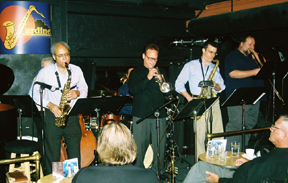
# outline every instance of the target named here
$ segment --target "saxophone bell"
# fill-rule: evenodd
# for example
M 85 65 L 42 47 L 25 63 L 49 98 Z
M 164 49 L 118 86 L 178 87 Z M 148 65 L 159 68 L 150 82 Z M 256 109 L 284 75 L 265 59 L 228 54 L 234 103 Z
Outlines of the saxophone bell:
M 123 84 L 125 84 L 126 83 L 128 79 L 126 73 L 124 76 L 120 78 L 120 82 Z

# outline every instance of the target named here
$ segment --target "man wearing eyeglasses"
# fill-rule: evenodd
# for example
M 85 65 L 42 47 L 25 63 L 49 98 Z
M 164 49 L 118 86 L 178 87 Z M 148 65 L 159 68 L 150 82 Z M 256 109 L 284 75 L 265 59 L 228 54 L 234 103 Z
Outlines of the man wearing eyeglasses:
M 159 47 L 154 44 L 149 44 L 144 47 L 144 50 L 142 56 L 143 61 L 143 65 L 134 69 L 131 73 L 128 83 L 130 92 L 133 96 L 133 107 L 132 111 L 133 121 L 133 136 L 137 145 L 137 150 L 138 152 L 136 160 L 135 165 L 140 167 L 144 167 L 143 160 L 150 141 L 152 141 L 152 145 L 154 156 L 154 168 L 156 171 L 159 162 L 157 156 L 159 153 L 161 162 L 161 172 L 157 173 L 165 173 L 164 162 L 164 158 L 166 139 L 166 135 L 163 136 L 162 140 L 157 151 L 157 141 L 156 116 L 158 113 L 159 125 L 160 125 L 159 129 L 160 133 L 159 136 L 161 137 L 165 129 L 166 125 L 166 116 L 164 108 L 152 115 L 148 116 L 151 112 L 155 110 L 164 104 L 164 94 L 160 90 L 157 80 L 161 80 L 158 71 L 155 67 L 158 60 Z M 144 118 L 144 120 L 137 124 L 137 121 Z M 162 69 L 160 74 L 164 74 Z
M 175 84 L 176 91 L 182 94 L 186 98 L 188 102 L 194 99 L 197 99 L 197 96 L 201 94 L 202 88 L 198 86 L 200 81 L 208 80 L 215 66 L 212 62 L 217 53 L 217 43 L 210 41 L 206 41 L 202 49 L 202 55 L 199 59 L 193 60 L 185 64 L 178 77 Z M 212 107 L 212 117 L 210 112 L 206 112 L 204 116 L 203 114 L 198 121 L 197 119 L 197 124 L 194 123 L 194 130 L 197 136 L 196 143 L 196 148 L 197 146 L 195 157 L 198 157 L 200 154 L 205 153 L 205 139 L 208 129 L 210 129 L 210 123 L 212 120 L 212 130 L 213 131 L 209 130 L 210 133 L 219 133 L 223 132 L 223 128 L 222 117 L 219 103 L 219 99 Z M 217 68 L 213 80 L 214 85 L 212 90 L 216 93 L 222 92 L 225 88 L 224 81 L 220 73 L 219 67 Z M 191 94 L 189 94 L 185 87 L 185 85 L 188 81 Z
M 40 85 L 45 87 L 43 98 L 43 107 L 45 107 L 44 130 L 44 149 L 46 169 L 46 174 L 52 174 L 52 162 L 60 162 L 60 151 L 62 135 L 64 137 L 67 148 L 68 158 L 78 158 L 79 165 L 80 167 L 80 149 L 81 131 L 79 123 L 79 116 L 69 116 L 65 127 L 57 127 L 55 124 L 55 117 L 61 117 L 61 111 L 59 108 L 60 103 L 64 86 L 67 82 L 69 74 L 65 66 L 65 63 L 69 64 L 68 68 L 71 72 L 71 77 L 70 90 L 66 97 L 67 97 L 67 101 L 70 101 L 70 106 L 74 105 L 77 98 L 83 98 L 87 97 L 88 87 L 84 78 L 82 70 L 77 65 L 70 64 L 70 47 L 64 42 L 59 42 L 52 45 L 51 50 L 52 56 L 56 63 L 47 66 L 39 71 L 30 89 L 29 94 L 37 104 L 41 105 L 40 101 L 41 97 L 40 92 Z
M 244 158 L 240 158 L 236 160 L 236 166 L 239 166 L 236 171 L 202 161 L 200 161 L 192 167 L 184 181 L 184 183 L 197 183 L 201 182 L 226 183 L 245 183 L 268 182 L 284 182 L 287 176 L 288 156 L 288 115 L 282 115 L 275 123 L 275 125 L 272 125 L 270 129 L 271 133 L 270 134 L 269 140 L 274 144 L 276 148 L 272 150 L 268 153 L 261 156 L 250 161 Z
M 243 87 L 263 87 L 265 83 L 261 80 L 254 79 L 251 77 L 257 75 L 260 69 L 254 59 L 253 61 L 252 51 L 254 51 L 256 42 L 253 36 L 249 35 L 245 35 L 240 38 L 239 46 L 235 50 L 228 54 L 225 60 L 225 82 L 227 87 L 226 90 L 226 97 L 228 98 L 232 93 L 236 89 Z M 227 107 L 227 109 L 229 120 L 226 126 L 226 132 L 242 130 L 242 106 L 231 106 Z M 249 130 L 254 128 L 257 123 L 260 105 L 260 101 L 259 101 L 253 105 L 245 105 L 245 129 Z M 227 137 L 227 149 L 230 150 L 231 148 L 231 142 L 236 141 L 240 142 L 242 139 L 240 135 Z M 244 147 L 247 146 L 250 138 L 250 134 L 245 134 L 245 141 L 240 144 L 245 144 Z

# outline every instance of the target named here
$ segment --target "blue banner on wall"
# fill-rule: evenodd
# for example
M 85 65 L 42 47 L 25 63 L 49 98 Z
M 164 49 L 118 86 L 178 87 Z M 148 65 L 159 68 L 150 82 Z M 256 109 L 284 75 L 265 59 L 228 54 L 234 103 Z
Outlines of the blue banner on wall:
M 25 1 L 9 1 L 5 2 L 0 2 L 0 35 L 1 39 L 0 50 L 0 54 L 49 54 L 50 52 L 51 25 L 50 18 L 50 8 L 49 4 L 45 3 Z

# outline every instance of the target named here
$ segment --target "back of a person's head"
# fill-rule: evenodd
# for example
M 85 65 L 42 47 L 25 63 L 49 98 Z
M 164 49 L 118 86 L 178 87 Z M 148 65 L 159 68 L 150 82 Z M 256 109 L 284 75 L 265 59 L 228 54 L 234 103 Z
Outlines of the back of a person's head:
M 100 159 L 103 164 L 116 165 L 120 165 L 132 163 L 136 158 L 137 152 L 137 147 L 135 142 L 130 131 L 124 124 L 120 123 L 113 122 L 105 125 L 100 132 L 98 136 L 97 147 L 98 154 Z

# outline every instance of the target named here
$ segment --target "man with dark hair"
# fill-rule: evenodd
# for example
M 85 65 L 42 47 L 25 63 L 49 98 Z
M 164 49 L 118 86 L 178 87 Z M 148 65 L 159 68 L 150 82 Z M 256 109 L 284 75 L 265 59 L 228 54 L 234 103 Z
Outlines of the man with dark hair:
M 198 183 L 202 182 L 225 183 L 250 183 L 261 182 L 265 180 L 268 180 L 276 182 L 284 182 L 287 176 L 288 154 L 288 115 L 283 115 L 271 126 L 270 131 L 271 131 L 269 140 L 277 147 L 268 153 L 261 156 L 250 161 L 244 158 L 236 159 L 236 166 L 239 166 L 236 171 L 202 161 L 200 161 L 192 167 L 184 181 L 184 183 Z
M 255 40 L 253 36 L 247 35 L 242 38 L 239 46 L 235 50 L 228 54 L 225 60 L 225 82 L 227 87 L 226 90 L 226 97 L 229 97 L 234 90 L 239 88 L 246 87 L 263 87 L 264 85 L 263 80 L 255 80 L 251 77 L 257 75 L 260 69 L 255 60 L 253 60 L 252 51 L 254 51 L 255 45 Z M 226 126 L 226 132 L 234 131 L 238 131 L 242 129 L 242 106 L 231 106 L 227 108 L 229 120 Z M 253 105 L 246 105 L 245 110 L 245 128 L 250 129 L 254 128 L 257 122 L 259 111 L 260 101 Z M 237 135 L 238 136 L 233 136 L 227 137 L 227 150 L 230 150 L 230 143 L 233 141 L 242 141 L 241 136 Z M 245 134 L 245 142 L 240 143 L 245 146 L 247 145 L 251 134 Z
M 158 85 L 157 80 L 162 81 L 157 69 L 155 67 L 158 60 L 159 47 L 154 44 L 149 44 L 145 46 L 144 51 L 142 55 L 143 61 L 143 65 L 134 69 L 130 74 L 129 83 L 129 90 L 133 97 L 133 107 L 132 111 L 133 121 L 133 135 L 137 145 L 138 152 L 135 165 L 137 166 L 144 167 L 143 160 L 150 141 L 152 141 L 152 146 L 154 154 L 154 159 L 156 170 L 159 162 L 157 156 L 158 153 L 160 156 L 161 172 L 161 174 L 165 172 L 164 163 L 164 158 L 166 139 L 166 135 L 164 135 L 157 150 L 157 139 L 156 118 L 153 114 L 148 117 L 147 116 L 149 114 L 154 110 L 158 108 L 164 104 L 164 94 L 160 90 L 159 83 Z M 159 111 L 159 122 L 160 138 L 165 130 L 166 124 L 166 118 L 165 110 L 164 108 Z M 146 119 L 142 121 L 138 124 L 135 122 L 145 117 L 147 117 Z M 162 69 L 160 72 L 163 73 Z
M 62 94 L 64 87 L 67 83 L 71 86 L 69 91 L 65 97 L 70 103 L 66 103 L 72 107 L 75 103 L 77 98 L 84 98 L 87 96 L 88 88 L 82 70 L 77 66 L 70 63 L 70 49 L 66 42 L 59 42 L 52 45 L 51 50 L 52 57 L 56 62 L 55 64 L 51 64 L 40 70 L 30 88 L 29 94 L 36 104 L 40 105 L 40 100 L 42 96 L 39 94 L 40 86 L 37 84 L 34 85 L 35 82 L 40 82 L 51 86 L 58 87 L 58 90 L 52 91 L 46 88 L 45 89 L 43 97 L 43 107 L 45 107 L 44 130 L 44 150 L 46 166 L 46 174 L 52 174 L 52 162 L 60 162 L 60 149 L 62 136 L 64 136 L 67 147 L 68 158 L 78 158 L 78 162 L 80 162 L 80 151 L 81 131 L 79 123 L 79 116 L 69 116 L 65 127 L 59 127 L 55 125 L 55 119 L 61 117 L 62 113 L 59 107 L 60 102 L 62 99 Z M 70 76 L 71 78 L 71 83 L 66 82 Z M 67 70 L 65 63 L 69 64 Z M 69 76 L 68 68 L 71 72 L 71 75 Z
M 214 85 L 212 90 L 217 93 L 222 92 L 225 88 L 224 82 L 220 72 L 219 68 L 215 68 L 215 64 L 211 63 L 217 54 L 217 44 L 214 42 L 206 41 L 202 49 L 202 55 L 199 59 L 193 60 L 185 64 L 175 83 L 176 91 L 182 94 L 188 101 L 188 102 L 192 100 L 197 98 L 197 96 L 201 94 L 202 88 L 198 86 L 199 82 L 204 80 L 208 80 L 213 70 L 215 70 L 215 74 L 213 78 Z M 199 155 L 205 152 L 205 139 L 207 131 L 210 127 L 210 119 L 212 118 L 212 130 L 211 132 L 215 133 L 219 133 L 223 132 L 223 128 L 222 117 L 219 103 L 219 99 L 212 107 L 212 116 L 210 112 L 206 112 L 198 121 L 197 119 L 197 124 L 194 123 L 194 130 L 197 136 L 197 145 L 196 143 L 197 151 L 194 157 L 199 157 Z M 192 95 L 187 92 L 184 84 L 189 83 L 189 87 Z

